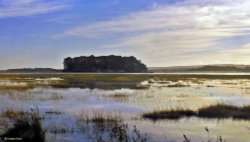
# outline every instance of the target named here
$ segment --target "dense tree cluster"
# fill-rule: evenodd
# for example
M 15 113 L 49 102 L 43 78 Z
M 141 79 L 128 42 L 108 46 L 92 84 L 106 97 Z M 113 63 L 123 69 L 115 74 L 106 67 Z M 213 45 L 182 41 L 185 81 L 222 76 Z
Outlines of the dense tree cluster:
M 75 57 L 74 58 L 68 57 L 64 59 L 64 71 L 67 72 L 147 72 L 147 67 L 139 60 L 132 56 L 128 57 L 116 56 L 112 55 L 108 56 L 102 56 L 96 57 L 92 55 L 88 57 L 87 56 Z

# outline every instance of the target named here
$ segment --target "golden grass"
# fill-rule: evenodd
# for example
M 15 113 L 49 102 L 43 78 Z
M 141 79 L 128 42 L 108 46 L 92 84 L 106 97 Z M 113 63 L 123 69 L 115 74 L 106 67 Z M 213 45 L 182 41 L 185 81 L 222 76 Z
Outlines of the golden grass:
M 145 86 L 137 85 L 141 82 L 147 80 L 165 80 L 169 81 L 176 82 L 180 80 L 192 80 L 196 82 L 200 82 L 205 79 L 220 79 L 224 80 L 241 79 L 250 79 L 250 75 L 243 75 L 245 76 L 239 75 L 181 75 L 147 74 L 72 74 L 66 73 L 64 74 L 0 74 L 0 78 L 3 80 L 6 79 L 14 82 L 18 82 L 22 81 L 28 84 L 25 86 L 6 86 L 0 85 L 0 90 L 24 90 L 31 89 L 35 87 L 44 87 L 49 86 L 59 88 L 66 88 L 73 87 L 82 88 L 86 88 L 97 87 L 102 87 L 106 85 L 110 86 L 115 86 L 116 83 L 118 87 L 124 85 L 126 85 L 132 88 L 139 89 L 146 89 L 150 86 Z M 59 78 L 63 80 L 57 80 L 45 82 L 38 81 L 34 80 L 38 78 L 40 79 L 53 78 Z M 170 85 L 167 87 L 183 87 L 183 85 L 177 84 L 175 85 Z M 108 87 L 107 87 L 105 88 L 110 89 Z M 108 84 L 113 84 L 109 85 Z
M 25 91 L 29 89 L 31 89 L 35 87 L 32 85 L 19 86 L 17 85 L 9 86 L 3 85 L 5 86 L 1 85 L 3 86 L 0 85 L 0 90 L 12 90 Z

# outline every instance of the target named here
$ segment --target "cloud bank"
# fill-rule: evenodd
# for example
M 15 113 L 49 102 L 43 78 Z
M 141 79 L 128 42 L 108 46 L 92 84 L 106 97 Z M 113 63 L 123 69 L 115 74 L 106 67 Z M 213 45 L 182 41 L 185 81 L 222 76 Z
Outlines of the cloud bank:
M 68 6 L 66 2 L 64 0 L 60 1 L 50 0 L 51 1 L 43 0 L 1 0 L 0 3 L 0 18 L 16 17 L 23 16 L 31 16 L 39 14 L 43 14 L 54 11 L 62 9 Z
M 247 43 L 238 44 L 237 46 L 231 46 L 227 44 L 226 40 L 231 40 L 231 42 L 237 42 L 237 38 L 249 36 L 250 30 L 250 8 L 250 1 L 246 0 L 240 0 L 236 1 L 230 0 L 206 0 L 202 1 L 198 0 L 185 0 L 187 1 L 178 2 L 174 4 L 164 5 L 159 5 L 155 4 L 152 8 L 145 11 L 136 12 L 110 20 L 98 22 L 87 26 L 80 26 L 66 31 L 56 36 L 62 38 L 71 37 L 97 39 L 117 35 L 119 42 L 115 42 L 101 46 L 108 48 L 129 48 L 131 53 L 135 53 L 151 66 L 178 65 L 199 64 L 230 63 L 243 63 L 249 61 L 246 52 L 250 54 L 250 50 L 246 50 Z M 120 34 L 127 35 L 119 37 Z

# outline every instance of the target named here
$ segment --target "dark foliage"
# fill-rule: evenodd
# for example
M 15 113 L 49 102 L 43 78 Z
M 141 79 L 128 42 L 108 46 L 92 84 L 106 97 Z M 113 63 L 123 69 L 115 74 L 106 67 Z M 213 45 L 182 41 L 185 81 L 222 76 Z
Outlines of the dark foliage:
M 67 72 L 147 72 L 147 67 L 139 60 L 138 60 L 134 57 L 133 56 L 129 57 L 116 56 L 112 55 L 108 56 L 102 56 L 96 57 L 92 55 L 88 57 L 84 56 L 71 58 L 72 57 L 69 57 L 64 59 L 64 71 Z
M 60 72 L 62 71 L 58 69 L 46 68 L 22 68 L 18 69 L 12 69 L 1 71 L 0 72 L 5 73 L 55 73 Z
M 24 142 L 44 142 L 45 138 L 44 133 L 41 126 L 40 119 L 37 113 L 33 112 L 29 113 L 27 113 L 19 112 L 21 113 L 13 112 L 11 114 L 11 118 L 9 119 L 13 119 L 14 122 L 13 127 L 7 129 L 5 133 L 1 135 L 1 138 L 3 142 L 15 141 Z M 14 116 L 16 117 L 12 118 Z
M 202 118 L 215 118 L 219 119 L 228 118 L 248 120 L 250 119 L 250 106 L 239 107 L 235 106 L 228 105 L 222 104 L 217 104 L 219 105 L 214 105 L 207 107 L 201 108 L 197 111 L 187 110 L 170 110 L 162 111 L 147 113 L 143 114 L 143 117 L 146 118 L 153 120 L 164 119 L 178 119 L 184 117 L 189 117 L 194 116 Z
M 217 105 L 211 106 L 207 108 L 203 108 L 199 109 L 198 114 L 199 117 L 210 118 L 226 118 L 243 119 L 250 119 L 250 106 L 239 107 L 235 106 L 227 105 L 222 105 L 221 104 Z
M 190 110 L 171 110 L 169 111 L 162 111 L 150 113 L 147 113 L 143 114 L 144 119 L 145 118 L 148 118 L 152 120 L 164 119 L 168 118 L 166 119 L 178 119 L 182 117 L 188 117 L 196 115 L 196 113 L 194 111 Z

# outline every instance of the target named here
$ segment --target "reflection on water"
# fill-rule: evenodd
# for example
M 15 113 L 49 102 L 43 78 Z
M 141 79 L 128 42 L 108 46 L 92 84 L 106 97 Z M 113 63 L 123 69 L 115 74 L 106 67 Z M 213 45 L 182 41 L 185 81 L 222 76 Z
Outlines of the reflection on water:
M 217 79 L 212 80 L 191 78 L 189 79 L 172 81 L 165 79 L 147 79 L 141 82 L 133 82 L 132 85 L 128 82 L 87 82 L 81 85 L 74 81 L 74 85 L 68 88 L 56 88 L 48 86 L 41 86 L 32 88 L 25 90 L 0 89 L 0 111 L 3 112 L 7 109 L 22 110 L 27 110 L 38 107 L 41 115 L 44 119 L 42 121 L 43 127 L 46 131 L 46 141 L 84 141 L 92 141 L 87 139 L 86 133 L 82 134 L 77 119 L 83 112 L 90 116 L 96 113 L 107 113 L 118 114 L 132 130 L 134 125 L 142 132 L 148 134 L 148 140 L 165 141 L 183 141 L 183 134 L 187 135 L 192 141 L 206 141 L 209 139 L 216 141 L 220 135 L 228 142 L 238 141 L 247 142 L 250 138 L 249 134 L 250 130 L 250 121 L 235 120 L 229 119 L 220 120 L 214 119 L 203 119 L 194 117 L 190 118 L 185 118 L 178 120 L 163 120 L 155 122 L 149 120 L 145 120 L 141 118 L 142 113 L 156 110 L 177 109 L 189 109 L 196 110 L 202 107 L 220 103 L 224 103 L 239 106 L 250 105 L 250 80 L 246 79 L 223 80 Z M 6 80 L 0 81 L 0 86 L 9 85 L 25 85 L 19 78 L 18 82 Z M 59 78 L 42 79 L 38 78 L 34 80 L 40 83 L 46 81 L 63 81 Z M 210 129 L 208 132 L 205 128 Z

